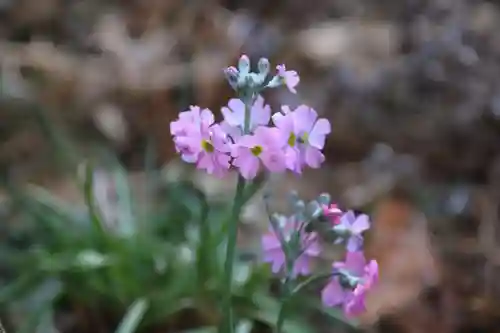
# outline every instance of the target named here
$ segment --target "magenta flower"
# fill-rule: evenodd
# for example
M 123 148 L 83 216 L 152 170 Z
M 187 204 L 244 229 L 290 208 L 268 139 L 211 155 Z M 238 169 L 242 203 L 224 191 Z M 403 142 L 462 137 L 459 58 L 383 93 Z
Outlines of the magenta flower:
M 340 218 L 342 214 L 342 210 L 340 208 L 339 209 L 337 204 L 330 204 L 329 206 L 325 205 L 322 207 L 323 213 L 323 215 L 331 221 L 332 225 L 338 225 L 340 222 Z
M 347 299 L 351 293 L 350 289 L 346 289 L 342 284 L 339 276 L 335 275 L 325 287 L 322 292 L 322 299 L 324 304 L 331 307 L 343 304 Z M 347 252 L 345 262 L 336 262 L 332 264 L 334 273 L 342 270 L 354 277 L 360 277 L 363 275 L 366 261 L 362 252 L 358 251 L 359 252 Z
M 324 146 L 326 137 L 331 131 L 330 123 L 326 119 L 322 118 L 318 119 L 318 116 L 315 110 L 305 105 L 301 105 L 296 109 L 285 114 L 279 113 L 274 114 L 272 118 L 275 125 L 280 131 L 285 138 L 286 142 L 285 152 L 286 156 L 287 168 L 297 173 L 301 174 L 303 165 L 307 165 L 313 168 L 319 168 L 325 158 L 321 151 Z
M 221 111 L 224 117 L 224 120 L 221 125 L 225 132 L 235 140 L 243 134 L 245 118 L 245 104 L 239 99 L 231 99 L 228 103 L 228 107 L 223 107 Z M 263 97 L 259 95 L 251 108 L 248 132 L 253 133 L 258 126 L 266 126 L 269 124 L 271 113 L 271 109 L 269 105 L 266 105 Z
M 181 112 L 180 111 L 178 120 L 170 122 L 170 131 L 173 136 L 185 136 L 188 130 L 192 130 L 194 125 L 199 126 L 205 126 L 207 127 L 214 123 L 214 116 L 212 112 L 208 109 L 202 109 L 198 106 L 190 106 L 190 110 Z
M 366 295 L 371 288 L 378 282 L 378 263 L 374 260 L 372 260 L 365 266 L 364 275 L 360 283 L 359 282 L 351 295 L 349 295 L 344 304 L 344 312 L 347 317 L 352 317 L 357 316 L 361 314 L 366 311 L 366 307 L 365 303 Z
M 378 264 L 376 260 L 371 260 L 365 267 L 365 272 L 363 280 L 364 280 L 364 284 L 370 288 L 378 283 L 379 277 L 379 271 Z
M 212 174 L 218 177 L 223 177 L 227 172 L 230 166 L 230 147 L 228 143 L 226 135 L 219 126 L 214 124 L 214 117 L 212 112 L 207 109 L 200 110 L 200 107 L 191 107 L 190 111 L 183 112 L 179 115 L 179 119 L 171 123 L 171 132 L 174 136 L 174 142 L 176 146 L 176 150 L 180 153 L 183 160 L 190 163 L 197 163 L 197 168 L 206 170 L 208 174 Z
M 308 275 L 311 271 L 311 261 L 320 255 L 321 249 L 318 240 L 318 236 L 316 232 L 307 233 L 302 230 L 300 236 L 300 246 L 302 250 L 301 254 L 296 260 L 294 264 L 292 275 L 294 278 L 298 275 Z M 285 255 L 279 238 L 272 229 L 269 232 L 263 235 L 261 240 L 263 252 L 263 261 L 271 264 L 272 273 L 277 273 L 285 268 Z M 287 219 L 281 230 L 285 241 L 289 242 L 296 228 L 300 228 L 300 224 L 295 223 L 295 217 Z
M 232 154 L 234 158 L 233 165 L 238 168 L 242 176 L 246 179 L 254 179 L 261 167 L 261 164 L 268 170 L 272 172 L 282 172 L 286 169 L 284 152 L 282 148 L 284 144 L 281 139 L 279 132 L 276 128 L 262 127 L 258 127 L 253 135 L 245 135 L 239 138 L 232 150 Z
M 370 225 L 369 217 L 365 214 L 361 214 L 356 216 L 353 211 L 348 211 L 340 218 L 340 222 L 333 229 L 343 234 L 345 238 L 347 235 L 347 241 L 346 246 L 347 250 L 352 252 L 360 249 L 363 243 L 362 233 L 368 229 L 369 229 Z M 343 242 L 343 237 L 340 237 L 336 242 L 337 244 Z
M 364 284 L 358 284 L 353 291 L 347 298 L 344 304 L 344 314 L 349 318 L 358 316 L 362 314 L 366 311 L 365 299 L 368 290 Z
M 296 90 L 295 87 L 299 84 L 300 80 L 300 78 L 297 72 L 293 70 L 289 71 L 287 71 L 285 65 L 283 64 L 276 67 L 278 76 L 292 93 L 296 94 Z
M 322 301 L 327 306 L 334 306 L 343 305 L 346 316 L 355 316 L 360 314 L 366 310 L 365 303 L 365 298 L 367 293 L 378 281 L 378 265 L 376 261 L 372 260 L 367 264 L 364 256 L 362 252 L 358 251 L 356 252 L 347 252 L 345 262 L 337 262 L 333 264 L 333 270 L 335 275 L 325 287 L 322 292 Z M 342 284 L 340 274 L 349 282 Z M 354 290 L 349 285 L 355 282 Z

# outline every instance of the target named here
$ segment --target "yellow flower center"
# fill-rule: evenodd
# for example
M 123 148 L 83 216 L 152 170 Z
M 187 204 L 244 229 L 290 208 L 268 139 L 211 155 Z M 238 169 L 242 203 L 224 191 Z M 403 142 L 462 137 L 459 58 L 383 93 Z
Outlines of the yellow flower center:
M 301 136 L 303 137 L 299 138 L 299 142 L 304 143 L 308 142 L 308 133 L 306 132 Z
M 289 137 L 288 141 L 288 145 L 292 147 L 294 147 L 296 142 L 296 137 L 295 133 L 292 132 Z
M 250 150 L 254 156 L 258 156 L 262 153 L 263 149 L 261 146 L 257 145 L 250 149 Z
M 203 150 L 204 150 L 209 153 L 212 153 L 214 151 L 214 147 L 209 141 L 205 140 L 203 140 L 201 144 Z

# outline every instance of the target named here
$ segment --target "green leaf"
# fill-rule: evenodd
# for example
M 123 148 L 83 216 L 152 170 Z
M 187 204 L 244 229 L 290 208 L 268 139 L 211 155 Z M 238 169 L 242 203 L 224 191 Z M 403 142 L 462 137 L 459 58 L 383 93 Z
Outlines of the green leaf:
M 132 304 L 129 308 L 127 312 L 119 325 L 115 333 L 132 333 L 136 331 L 147 310 L 149 306 L 149 302 L 145 299 L 139 299 Z
M 84 214 L 84 210 L 79 207 L 75 207 L 74 205 L 71 205 L 57 197 L 45 189 L 41 187 L 34 185 L 28 185 L 28 190 L 30 195 L 35 201 L 44 206 L 50 208 L 62 216 L 67 218 L 69 222 L 80 221 L 78 222 L 88 221 L 85 219 L 83 219 Z
M 50 327 L 51 323 L 53 304 L 62 291 L 62 285 L 60 281 L 55 279 L 48 279 L 44 281 L 27 297 L 11 304 L 11 309 L 19 314 L 20 317 L 26 318 L 21 325 L 17 332 L 26 333 L 36 332 L 53 333 L 41 329 Z
M 16 280 L 0 289 L 0 304 L 10 303 L 17 299 L 23 297 L 38 285 L 40 277 L 38 272 L 35 273 L 31 272 L 30 273 L 20 277 Z
M 83 181 L 83 186 L 84 198 L 92 224 L 95 233 L 100 236 L 105 235 L 105 231 L 101 221 L 95 201 L 94 190 L 94 170 L 93 166 L 89 163 L 85 163 L 82 167 Z

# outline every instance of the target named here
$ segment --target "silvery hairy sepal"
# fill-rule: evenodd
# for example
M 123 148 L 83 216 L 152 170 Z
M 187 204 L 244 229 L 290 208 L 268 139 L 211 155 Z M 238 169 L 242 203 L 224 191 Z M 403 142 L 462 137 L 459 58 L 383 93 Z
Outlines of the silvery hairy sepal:
M 232 66 L 225 69 L 224 71 L 226 78 L 231 86 L 234 90 L 258 93 L 263 89 L 270 69 L 270 62 L 265 58 L 260 58 L 258 65 L 258 73 L 250 72 L 250 59 L 245 55 L 240 57 L 238 64 L 238 69 Z

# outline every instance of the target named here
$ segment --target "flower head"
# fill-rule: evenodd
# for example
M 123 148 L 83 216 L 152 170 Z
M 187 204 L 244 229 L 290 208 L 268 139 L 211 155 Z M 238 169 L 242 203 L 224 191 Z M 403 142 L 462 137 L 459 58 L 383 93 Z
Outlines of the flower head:
M 287 71 L 285 65 L 281 64 L 276 67 L 277 71 L 277 75 L 281 80 L 287 87 L 289 91 L 295 94 L 296 93 L 296 89 L 295 88 L 298 84 L 300 82 L 300 78 L 297 72 L 293 70 L 289 71 Z
M 347 252 L 345 262 L 337 262 L 333 264 L 333 268 L 334 276 L 322 291 L 322 301 L 327 306 L 332 306 L 343 305 L 344 311 L 347 316 L 355 316 L 365 311 L 365 299 L 367 292 L 378 282 L 378 266 L 375 260 L 371 260 L 367 265 L 363 252 Z
M 365 214 L 363 214 L 356 216 L 353 211 L 347 211 L 340 219 L 339 224 L 334 227 L 334 230 L 344 235 L 347 239 L 346 247 L 348 251 L 356 251 L 360 249 L 363 243 L 362 233 L 368 229 L 369 229 L 370 225 L 369 217 Z M 339 243 L 343 241 L 342 237 L 335 242 Z
M 286 262 L 285 254 L 280 240 L 281 236 L 285 242 L 289 242 L 293 248 L 300 255 L 295 259 L 292 275 L 293 276 L 310 274 L 311 263 L 312 259 L 320 255 L 320 247 L 318 241 L 318 235 L 314 232 L 308 233 L 303 230 L 300 223 L 296 223 L 296 218 L 293 217 L 283 220 L 280 231 L 282 235 L 277 235 L 271 227 L 268 233 L 264 234 L 262 238 L 262 248 L 264 253 L 263 258 L 264 262 L 272 263 L 272 273 L 277 273 L 284 269 Z M 292 242 L 293 235 L 298 236 L 298 245 Z M 295 247 L 299 247 L 297 250 Z
M 324 216 L 331 221 L 332 225 L 336 225 L 340 223 L 340 216 L 342 215 L 342 211 L 338 206 L 337 204 L 332 204 L 328 205 L 323 205 L 322 207 L 322 211 Z
M 286 139 L 287 168 L 297 173 L 301 174 L 303 165 L 307 165 L 313 168 L 319 168 L 325 158 L 321 151 L 324 146 L 326 137 L 331 131 L 330 123 L 326 119 L 322 118 L 318 119 L 318 116 L 315 110 L 305 105 L 302 105 L 293 111 L 290 111 L 285 108 L 288 112 L 284 114 L 280 113 L 274 114 L 272 118 L 274 124 L 280 131 L 281 135 Z
M 242 176 L 246 179 L 252 179 L 256 176 L 262 165 L 270 172 L 281 172 L 285 170 L 285 157 L 282 149 L 283 145 L 280 140 L 281 136 L 276 128 L 262 127 L 258 127 L 253 135 L 245 135 L 239 138 L 233 147 L 232 154 L 234 158 L 233 165 L 238 168 Z
M 362 276 L 365 266 L 366 261 L 362 252 L 347 252 L 345 262 L 336 262 L 332 264 L 334 276 L 322 291 L 322 299 L 324 304 L 328 306 L 336 306 L 345 302 L 351 293 L 351 289 L 349 281 L 342 281 L 342 278 L 349 277 L 353 278 Z M 339 272 L 344 273 L 344 275 L 338 275 Z
M 189 111 L 182 112 L 179 116 L 179 119 L 171 123 L 171 132 L 174 137 L 174 142 L 176 146 L 176 150 L 181 153 L 182 159 L 189 163 L 196 163 L 198 168 L 206 170 L 208 173 L 220 177 L 224 176 L 229 168 L 230 156 L 230 147 L 225 134 L 218 124 L 214 124 L 214 117 L 212 112 L 206 108 L 202 110 L 198 107 L 191 107 Z

